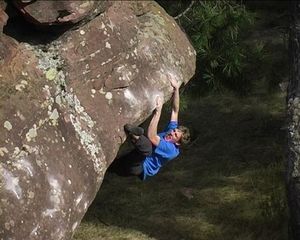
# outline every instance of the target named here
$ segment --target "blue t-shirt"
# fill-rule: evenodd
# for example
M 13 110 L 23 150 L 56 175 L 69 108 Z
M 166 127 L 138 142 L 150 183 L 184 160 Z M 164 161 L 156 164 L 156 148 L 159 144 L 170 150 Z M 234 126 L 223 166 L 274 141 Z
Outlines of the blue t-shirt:
M 177 128 L 178 124 L 177 121 L 171 121 L 168 125 L 164 132 L 158 134 L 159 138 L 160 136 L 160 141 L 158 146 L 154 146 L 153 152 L 151 156 L 147 156 L 144 161 L 143 164 L 143 180 L 145 180 L 148 176 L 152 176 L 156 174 L 163 165 L 167 162 L 172 160 L 179 155 L 179 149 L 177 145 L 171 142 L 165 141 L 164 136 L 171 130 Z

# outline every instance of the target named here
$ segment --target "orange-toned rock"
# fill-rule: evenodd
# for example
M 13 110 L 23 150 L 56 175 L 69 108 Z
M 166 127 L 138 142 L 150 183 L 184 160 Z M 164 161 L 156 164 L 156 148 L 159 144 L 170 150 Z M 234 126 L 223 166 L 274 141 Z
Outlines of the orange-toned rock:
M 167 76 L 171 75 L 180 82 L 187 82 L 195 72 L 195 52 L 187 38 L 173 19 L 154 1 L 112 1 L 110 7 L 102 14 L 75 30 L 69 31 L 52 43 L 43 47 L 20 43 L 2 34 L 0 38 L 0 195 L 0 239 L 32 239 L 63 240 L 70 239 L 100 187 L 106 170 L 115 157 L 125 138 L 123 127 L 125 123 L 140 123 L 147 118 L 155 107 L 155 99 L 157 95 L 163 96 L 165 101 L 171 97 L 172 89 Z
M 66 1 L 40 0 L 33 1 L 31 0 L 13 0 L 15 5 L 24 15 L 28 20 L 34 23 L 42 25 L 50 25 L 68 23 L 76 23 L 88 16 L 104 11 L 108 1 L 80 1 L 64 0 Z

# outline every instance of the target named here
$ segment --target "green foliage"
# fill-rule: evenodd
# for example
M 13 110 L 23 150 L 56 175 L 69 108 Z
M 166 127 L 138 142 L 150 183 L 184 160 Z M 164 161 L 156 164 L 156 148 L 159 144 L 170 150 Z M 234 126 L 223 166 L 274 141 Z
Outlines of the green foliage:
M 172 1 L 172 4 L 170 4 L 170 0 L 158 0 L 155 2 L 158 2 L 171 16 L 175 16 L 181 13 L 184 9 L 188 7 L 189 3 L 189 1 L 184 0 L 180 0 Z
M 242 95 L 248 95 L 258 85 L 272 91 L 277 89 L 280 83 L 286 81 L 288 65 L 287 46 L 287 41 L 288 16 L 285 10 L 287 7 L 287 3 L 273 2 L 274 8 L 267 7 L 268 10 L 260 11 L 261 2 L 255 5 L 252 1 L 232 1 L 228 0 L 212 1 L 194 1 L 193 7 L 189 8 L 191 1 L 176 0 L 169 4 L 169 1 L 161 0 L 159 2 L 166 10 L 170 14 L 175 17 L 177 21 L 182 27 L 190 38 L 197 52 L 197 65 L 195 78 L 192 82 L 193 88 L 198 87 L 198 92 L 195 88 L 195 93 L 207 94 L 211 90 L 224 92 L 225 89 L 233 90 Z M 254 5 L 259 9 L 253 9 Z
M 249 59 L 253 58 L 255 54 L 259 53 L 258 48 L 253 48 L 242 40 L 246 39 L 248 29 L 253 25 L 254 19 L 254 14 L 246 10 L 244 6 L 235 3 L 230 1 L 202 1 L 198 3 L 179 21 L 189 35 L 198 54 L 198 60 L 201 76 L 212 90 L 220 90 L 223 86 L 240 91 L 244 93 L 251 87 L 251 82 L 245 73 L 249 70 Z
M 258 42 L 248 41 L 248 36 L 255 22 L 255 14 L 247 10 L 244 5 L 239 4 L 235 1 L 221 0 L 219 1 L 195 1 L 194 6 L 177 20 L 189 36 L 197 52 L 197 72 L 195 78 L 199 80 L 198 86 L 202 88 L 219 91 L 225 88 L 234 90 L 242 94 L 247 94 L 253 88 L 253 76 L 252 72 L 256 72 L 259 67 L 264 57 L 265 51 L 263 42 Z M 158 1 L 170 14 L 174 16 L 185 10 L 190 2 L 175 1 L 170 5 L 165 4 L 165 1 Z

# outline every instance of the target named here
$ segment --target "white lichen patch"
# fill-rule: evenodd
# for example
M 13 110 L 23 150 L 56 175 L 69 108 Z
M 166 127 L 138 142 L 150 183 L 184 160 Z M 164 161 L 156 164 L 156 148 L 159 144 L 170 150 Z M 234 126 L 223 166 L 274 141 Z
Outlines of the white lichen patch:
M 8 121 L 5 121 L 4 124 L 4 128 L 6 128 L 9 132 L 12 128 L 12 124 Z
M 100 28 L 100 29 L 104 29 L 105 27 L 105 25 L 102 21 Z
M 86 46 L 86 42 L 85 41 L 81 41 L 80 44 L 82 47 Z
M 0 147 L 0 156 L 2 156 L 3 157 L 6 153 L 7 155 L 8 151 L 6 147 Z
M 111 44 L 108 42 L 106 42 L 105 47 L 111 49 Z
M 60 107 L 62 105 L 62 101 L 61 96 L 60 97 L 59 95 L 55 97 L 55 101 Z
M 80 35 L 84 35 L 85 33 L 85 31 L 84 30 L 80 30 L 79 34 L 80 32 Z
M 110 58 L 106 61 L 101 63 L 101 67 L 102 66 L 112 61 L 112 59 Z
M 19 112 L 21 111 L 17 111 L 16 116 L 20 118 L 20 120 L 24 121 L 25 119 L 25 117 Z
M 38 67 L 42 70 L 48 79 L 52 79 L 56 86 L 55 96 L 61 96 L 61 103 L 68 112 L 64 117 L 68 119 L 73 126 L 76 133 L 76 137 L 79 139 L 80 143 L 77 147 L 85 150 L 90 159 L 93 163 L 95 172 L 98 174 L 97 178 L 98 182 L 102 179 L 106 165 L 105 158 L 102 148 L 97 136 L 98 132 L 93 128 L 95 123 L 84 109 L 72 88 L 67 87 L 65 79 L 67 74 L 63 70 L 55 71 L 58 69 L 64 69 L 63 60 L 60 56 L 61 45 L 57 41 L 56 44 L 52 44 L 48 52 L 44 52 L 40 50 L 34 50 L 39 58 L 39 63 Z M 49 97 L 49 100 L 46 104 L 51 107 L 48 110 L 52 119 L 56 121 L 59 114 L 54 109 L 52 112 L 53 104 L 58 98 Z M 27 140 L 31 140 L 37 135 L 36 128 L 34 128 L 26 134 Z M 87 64 L 84 74 L 87 74 L 90 70 Z M 84 36 L 85 32 L 82 29 L 79 33 Z M 79 61 L 84 60 L 90 57 L 88 54 L 87 56 Z M 53 208 L 48 210 L 47 213 L 52 213 Z M 112 59 L 108 59 L 104 64 L 112 61 Z M 94 53 L 100 53 L 100 49 Z M 55 206 L 53 210 L 56 210 Z
M 53 126 L 56 126 L 58 124 L 59 114 L 56 108 L 55 108 L 51 114 L 50 114 L 49 118 Z
M 107 92 L 105 95 L 105 98 L 109 100 L 110 100 L 114 97 L 113 96 L 111 92 Z
M 17 91 L 21 91 L 26 88 L 26 87 L 28 84 L 29 83 L 25 80 L 21 80 L 21 83 L 16 85 L 15 88 Z
M 29 142 L 33 140 L 37 137 L 37 128 L 35 124 L 32 126 L 34 127 L 30 129 L 26 134 L 26 138 L 28 142 Z
M 28 85 L 28 82 L 25 80 L 21 80 L 21 84 L 26 85 Z
M 29 190 L 28 192 L 27 190 L 28 196 L 29 199 L 33 199 L 35 195 L 35 193 Z
M 98 174 L 98 182 L 101 179 L 105 165 L 103 151 L 100 143 L 93 132 L 94 123 L 90 116 L 85 112 L 78 99 L 75 95 L 71 95 L 65 98 L 72 107 L 72 108 L 76 110 L 76 114 L 70 114 L 70 119 L 79 140 L 81 144 L 87 153 L 91 156 L 93 163 L 95 172 Z
M 68 179 L 68 184 L 71 185 L 71 183 L 72 183 L 70 179 Z
M 84 75 L 85 75 L 89 73 L 90 72 L 92 71 L 90 70 L 86 70 L 81 73 Z
M 99 91 L 100 94 L 106 94 L 106 93 L 103 88 L 103 86 Z
M 46 78 L 51 81 L 55 79 L 57 75 L 57 70 L 54 68 L 50 68 L 46 73 Z
M 44 125 L 45 122 L 47 122 L 47 120 L 43 119 L 44 120 L 40 119 L 38 123 L 38 127 L 42 127 L 40 126 Z
M 14 150 L 12 157 L 13 155 L 13 157 L 17 157 L 21 152 L 20 148 L 19 147 L 15 147 Z
M 120 107 L 118 113 L 119 116 L 122 112 L 122 107 Z
M 130 39 L 129 44 L 131 46 L 133 46 L 135 43 L 136 42 L 132 39 Z

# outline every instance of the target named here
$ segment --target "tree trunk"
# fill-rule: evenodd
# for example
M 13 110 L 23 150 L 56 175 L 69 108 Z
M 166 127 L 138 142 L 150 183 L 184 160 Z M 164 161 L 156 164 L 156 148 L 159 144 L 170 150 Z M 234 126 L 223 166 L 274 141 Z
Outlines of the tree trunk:
M 290 213 L 289 226 L 289 240 L 300 240 L 300 131 L 300 79 L 300 50 L 299 46 L 300 42 L 300 2 L 294 1 L 290 1 L 291 18 L 290 29 L 289 54 L 290 54 L 290 76 L 287 99 L 287 119 L 288 127 L 287 140 L 288 140 L 286 172 L 286 180 L 288 201 Z

